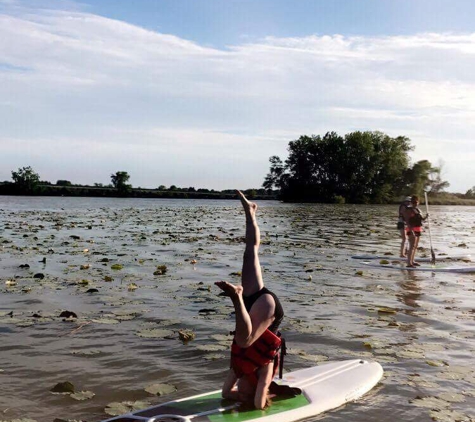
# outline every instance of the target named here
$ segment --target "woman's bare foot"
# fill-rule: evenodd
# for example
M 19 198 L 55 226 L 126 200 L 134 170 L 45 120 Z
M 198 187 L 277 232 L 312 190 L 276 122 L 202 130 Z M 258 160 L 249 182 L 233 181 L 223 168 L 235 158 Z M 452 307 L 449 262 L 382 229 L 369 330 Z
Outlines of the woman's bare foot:
M 236 286 L 226 281 L 219 281 L 215 282 L 216 287 L 217 285 L 225 294 L 225 295 L 230 297 L 233 299 L 243 295 L 243 287 L 240 285 L 236 285 Z
M 257 204 L 254 203 L 247 200 L 247 199 L 241 191 L 238 190 L 236 191 L 240 200 L 242 204 L 247 217 L 254 218 L 257 210 Z

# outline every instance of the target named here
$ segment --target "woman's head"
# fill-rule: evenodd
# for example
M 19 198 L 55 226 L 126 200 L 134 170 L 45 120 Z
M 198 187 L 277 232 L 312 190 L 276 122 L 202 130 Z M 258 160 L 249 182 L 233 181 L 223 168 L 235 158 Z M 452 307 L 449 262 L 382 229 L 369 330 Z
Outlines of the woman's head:
M 418 204 L 419 202 L 419 197 L 416 195 L 412 195 L 411 198 L 411 203 L 414 204 Z

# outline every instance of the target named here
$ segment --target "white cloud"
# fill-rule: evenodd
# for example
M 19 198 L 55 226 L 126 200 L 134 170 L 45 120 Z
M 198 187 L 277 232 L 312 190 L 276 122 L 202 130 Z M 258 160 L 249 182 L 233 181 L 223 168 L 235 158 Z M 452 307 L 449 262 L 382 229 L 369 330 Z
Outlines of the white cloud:
M 419 34 L 412 36 L 377 37 L 311 36 L 300 38 L 265 38 L 262 42 L 239 45 L 226 50 L 208 48 L 172 35 L 161 34 L 122 22 L 79 11 L 17 10 L 0 15 L 0 143 L 4 152 L 0 160 L 0 180 L 9 178 L 11 169 L 22 165 L 43 166 L 44 179 L 73 179 L 78 182 L 100 181 L 100 174 L 118 170 L 129 163 L 139 172 L 131 172 L 133 184 L 144 186 L 158 184 L 150 181 L 166 175 L 168 183 L 218 188 L 259 186 L 268 168 L 267 157 L 277 154 L 284 155 L 287 142 L 303 134 L 320 134 L 333 130 L 343 133 L 353 130 L 380 130 L 392 135 L 408 135 L 416 147 L 413 159 L 426 158 L 436 163 L 443 156 L 447 170 L 446 175 L 454 190 L 464 191 L 475 184 L 474 175 L 470 162 L 475 160 L 473 120 L 475 115 L 475 34 Z

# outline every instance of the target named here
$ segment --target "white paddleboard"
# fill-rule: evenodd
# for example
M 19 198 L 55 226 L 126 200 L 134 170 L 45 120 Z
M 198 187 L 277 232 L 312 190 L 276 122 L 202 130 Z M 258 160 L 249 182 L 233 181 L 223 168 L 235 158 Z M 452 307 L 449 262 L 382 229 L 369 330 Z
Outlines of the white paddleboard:
M 397 256 L 385 255 L 356 255 L 351 257 L 352 259 L 367 260 L 380 260 L 385 259 L 391 261 L 405 261 L 408 259 L 401 257 Z M 450 260 L 454 260 L 471 261 L 471 254 L 451 254 L 449 255 L 436 255 L 436 261 Z M 416 262 L 431 262 L 431 257 L 416 257 Z
M 433 265 L 424 265 L 413 267 L 407 267 L 406 263 L 400 262 L 390 262 L 385 257 L 384 259 L 389 263 L 364 262 L 364 261 L 360 263 L 366 266 L 383 269 L 398 270 L 419 271 L 442 272 L 465 273 L 475 273 L 475 266 L 460 266 L 441 264 L 440 263 Z
M 290 398 L 273 397 L 271 406 L 264 410 L 247 410 L 239 409 L 239 403 L 221 399 L 221 390 L 173 401 L 110 419 L 107 422 L 207 422 L 241 422 L 248 421 L 271 422 L 291 422 L 317 415 L 357 399 L 372 389 L 379 381 L 384 373 L 380 364 L 357 359 L 323 364 L 319 366 L 299 370 L 285 374 L 283 380 L 275 379 L 276 382 L 300 388 L 303 394 Z

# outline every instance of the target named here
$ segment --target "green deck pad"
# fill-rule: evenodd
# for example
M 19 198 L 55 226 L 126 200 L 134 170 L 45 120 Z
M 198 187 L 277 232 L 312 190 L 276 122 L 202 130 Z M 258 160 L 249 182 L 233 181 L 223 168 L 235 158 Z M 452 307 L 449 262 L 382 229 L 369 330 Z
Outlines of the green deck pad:
M 292 410 L 306 405 L 309 403 L 307 399 L 303 394 L 293 398 L 273 397 L 272 404 L 267 410 L 244 410 L 232 409 L 220 413 L 217 409 L 230 406 L 236 403 L 231 400 L 222 399 L 221 393 L 213 393 L 204 396 L 158 406 L 150 409 L 134 413 L 134 415 L 145 417 L 151 417 L 166 414 L 172 414 L 186 416 L 216 410 L 216 412 L 205 416 L 200 416 L 192 420 L 195 422 L 238 422 L 251 420 L 270 415 Z
M 229 410 L 222 413 L 216 414 L 208 415 L 210 422 L 238 422 L 251 420 L 266 416 L 277 414 L 302 407 L 309 404 L 309 400 L 302 394 L 292 398 L 275 397 L 272 399 L 272 403 L 270 407 L 264 410 L 251 410 L 239 411 L 236 409 Z
M 240 411 L 236 409 L 228 410 L 224 412 L 211 414 L 193 419 L 197 422 L 207 421 L 214 422 L 238 422 L 251 420 L 270 415 L 276 414 L 301 407 L 310 403 L 303 394 L 292 398 L 273 397 L 272 404 L 267 410 L 248 410 Z M 223 400 L 220 393 L 215 393 L 193 399 L 185 400 L 181 402 L 177 402 L 167 408 L 168 411 L 172 410 L 171 407 L 176 410 L 175 414 L 195 414 L 232 405 L 235 402 L 228 400 Z

